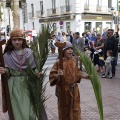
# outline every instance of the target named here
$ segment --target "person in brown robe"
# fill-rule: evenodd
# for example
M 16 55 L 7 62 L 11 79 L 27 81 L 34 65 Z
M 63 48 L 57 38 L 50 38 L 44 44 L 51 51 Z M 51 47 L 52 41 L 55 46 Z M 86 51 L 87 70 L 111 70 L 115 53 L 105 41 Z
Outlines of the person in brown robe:
M 80 101 L 80 96 L 79 89 L 77 83 L 80 83 L 82 77 L 88 79 L 88 76 L 84 76 L 79 70 L 76 59 L 73 58 L 73 47 L 71 43 L 67 41 L 66 44 L 66 45 L 63 49 L 63 70 L 60 69 L 59 64 L 59 60 L 56 61 L 52 68 L 50 72 L 49 78 L 50 84 L 50 86 L 52 86 L 56 85 L 56 95 L 58 99 L 58 108 L 59 120 L 62 120 L 62 107 L 61 103 L 64 99 L 64 98 L 61 98 L 61 88 L 60 75 L 63 75 L 65 82 L 64 89 L 65 87 L 65 103 L 66 103 L 65 110 L 65 120 L 81 120 L 81 116 Z

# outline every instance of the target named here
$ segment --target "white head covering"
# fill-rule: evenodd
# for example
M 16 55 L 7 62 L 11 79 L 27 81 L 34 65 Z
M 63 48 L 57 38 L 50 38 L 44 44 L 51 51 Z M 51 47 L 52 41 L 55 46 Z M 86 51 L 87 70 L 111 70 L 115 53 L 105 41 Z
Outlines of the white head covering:
M 73 48 L 73 45 L 70 43 L 72 42 L 66 41 L 66 45 L 63 49 L 63 51 L 67 49 L 68 48 Z

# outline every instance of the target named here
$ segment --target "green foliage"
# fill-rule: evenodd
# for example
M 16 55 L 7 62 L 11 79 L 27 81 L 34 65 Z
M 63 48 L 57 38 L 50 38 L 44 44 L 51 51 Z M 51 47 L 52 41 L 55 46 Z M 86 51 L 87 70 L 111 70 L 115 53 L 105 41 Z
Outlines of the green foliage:
M 80 59 L 82 62 L 89 77 L 89 78 L 91 81 L 94 91 L 97 103 L 100 116 L 100 120 L 103 120 L 103 106 L 102 101 L 101 86 L 100 81 L 95 68 L 89 57 L 83 53 L 82 53 L 78 50 L 76 46 L 75 46 L 78 56 L 80 56 Z
M 44 83 L 44 81 L 46 77 L 46 72 L 47 68 L 45 69 L 43 69 L 43 67 L 47 59 L 49 51 L 48 46 L 48 40 L 50 37 L 49 28 L 48 26 L 45 28 L 43 28 L 42 32 L 40 32 L 39 31 L 38 40 L 33 40 L 33 43 L 31 47 L 35 61 L 36 65 L 36 69 L 32 70 L 30 66 L 28 61 L 27 59 L 28 68 L 28 72 L 29 76 L 28 80 L 26 80 L 28 92 L 29 94 L 30 100 L 33 106 L 33 109 L 36 114 L 38 120 L 42 120 L 43 113 L 44 115 L 45 113 L 45 102 L 48 98 L 49 97 L 45 96 L 46 84 L 48 83 Z M 41 72 L 42 70 L 42 73 L 40 77 L 38 78 L 36 75 L 37 71 Z

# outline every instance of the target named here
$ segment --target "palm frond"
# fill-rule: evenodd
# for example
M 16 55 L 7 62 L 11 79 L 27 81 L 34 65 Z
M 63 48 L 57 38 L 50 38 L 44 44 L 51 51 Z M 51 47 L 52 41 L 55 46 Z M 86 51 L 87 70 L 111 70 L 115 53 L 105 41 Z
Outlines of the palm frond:
M 103 120 L 103 108 L 102 99 L 101 86 L 100 81 L 95 68 L 89 57 L 83 53 L 78 50 L 76 46 L 75 46 L 77 54 L 78 54 L 79 57 L 80 55 L 80 60 L 81 60 L 85 68 L 86 72 L 88 75 L 91 81 L 94 91 L 98 107 L 98 109 L 100 116 L 100 120 Z
M 28 94 L 30 98 L 31 104 L 33 105 L 33 109 L 36 115 L 38 120 L 42 120 L 43 114 L 45 114 L 45 102 L 48 98 L 49 97 L 45 96 L 45 92 L 47 83 L 44 83 L 46 76 L 46 72 L 47 68 L 45 69 L 43 69 L 43 67 L 47 59 L 49 51 L 48 44 L 48 39 L 50 38 L 50 34 L 48 26 L 46 27 L 44 27 L 40 33 L 39 31 L 38 40 L 34 40 L 32 45 L 31 46 L 31 50 L 32 48 L 34 58 L 36 65 L 36 69 L 32 70 L 29 64 L 29 61 L 27 60 L 28 67 L 28 71 L 29 77 L 28 75 L 28 80 L 26 80 L 27 86 Z M 42 72 L 42 73 L 39 79 L 36 75 L 36 70 L 40 72 L 41 70 Z

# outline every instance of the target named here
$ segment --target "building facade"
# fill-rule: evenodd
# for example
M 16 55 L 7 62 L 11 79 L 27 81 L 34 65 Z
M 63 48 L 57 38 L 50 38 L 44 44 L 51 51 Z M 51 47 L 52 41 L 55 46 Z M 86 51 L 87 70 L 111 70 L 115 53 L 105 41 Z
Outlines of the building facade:
M 66 32 L 70 31 L 75 32 L 77 31 L 81 33 L 88 30 L 92 32 L 95 28 L 97 31 L 102 33 L 104 28 L 111 28 L 115 29 L 115 25 L 113 20 L 113 16 L 118 13 L 114 12 L 115 11 L 117 11 L 117 4 L 118 0 L 74 0 L 30 0 L 26 0 L 27 6 L 28 22 L 25 23 L 24 26 L 26 30 L 32 30 L 33 26 L 35 28 L 37 32 L 48 22 L 51 22 L 49 23 L 53 24 L 53 29 L 56 29 L 56 33 L 59 32 Z

